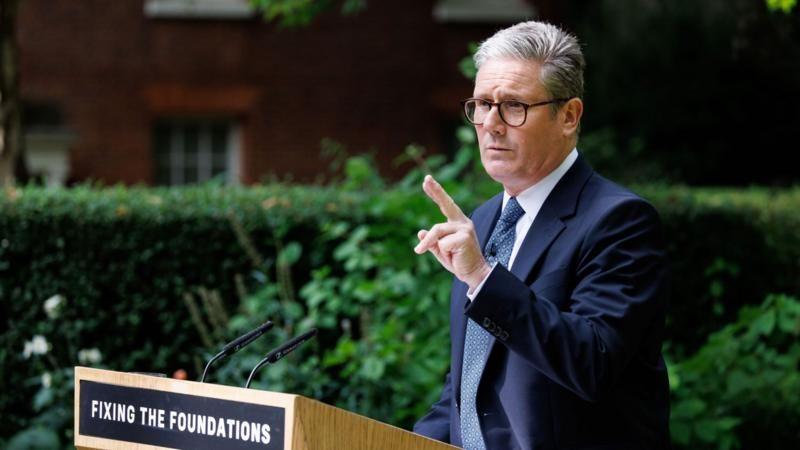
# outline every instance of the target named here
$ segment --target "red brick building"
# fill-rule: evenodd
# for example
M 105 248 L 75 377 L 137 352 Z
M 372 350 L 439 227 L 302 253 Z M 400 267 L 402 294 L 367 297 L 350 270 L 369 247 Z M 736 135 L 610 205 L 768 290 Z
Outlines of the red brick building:
M 22 96 L 26 105 L 25 124 L 29 161 L 67 148 L 68 180 L 94 179 L 109 183 L 179 184 L 204 180 L 216 174 L 250 184 L 271 173 L 310 181 L 328 166 L 319 156 L 323 137 L 340 142 L 351 152 L 373 151 L 383 172 L 390 173 L 392 160 L 410 143 L 419 143 L 431 151 L 447 151 L 460 118 L 458 100 L 471 94 L 471 83 L 460 74 L 456 65 L 467 53 L 467 43 L 484 38 L 502 25 L 538 15 L 532 5 L 522 0 L 367 1 L 367 9 L 353 16 L 341 16 L 337 10 L 324 14 L 306 28 L 284 28 L 255 16 L 243 0 L 22 0 L 18 17 Z

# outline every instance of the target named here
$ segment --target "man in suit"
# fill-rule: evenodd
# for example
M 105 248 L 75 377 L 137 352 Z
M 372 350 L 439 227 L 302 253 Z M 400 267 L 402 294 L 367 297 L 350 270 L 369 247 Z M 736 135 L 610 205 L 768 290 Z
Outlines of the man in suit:
M 542 22 L 525 22 L 498 32 L 482 44 L 474 57 L 478 70 L 472 99 L 464 100 L 465 116 L 475 125 L 483 168 L 504 190 L 467 217 L 433 178 L 427 176 L 422 187 L 448 220 L 418 233 L 417 253 L 431 252 L 455 277 L 451 295 L 451 366 L 440 399 L 414 427 L 415 432 L 469 449 L 669 449 L 667 372 L 661 353 L 666 304 L 667 270 L 658 214 L 649 203 L 595 173 L 576 150 L 582 112 L 584 60 L 576 38 L 556 27 Z

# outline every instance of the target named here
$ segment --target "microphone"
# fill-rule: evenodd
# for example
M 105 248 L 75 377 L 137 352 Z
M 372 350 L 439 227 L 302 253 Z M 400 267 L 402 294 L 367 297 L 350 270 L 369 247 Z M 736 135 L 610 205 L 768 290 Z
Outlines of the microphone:
M 274 325 L 271 321 L 267 321 L 255 329 L 235 339 L 224 346 L 221 351 L 209 360 L 203 372 L 200 382 L 204 382 L 209 368 L 211 364 L 220 359 L 231 355 L 237 352 L 242 348 L 248 345 L 267 331 Z
M 293 351 L 298 347 L 315 336 L 317 333 L 317 328 L 312 328 L 312 329 L 300 335 L 295 337 L 271 351 L 252 369 L 245 386 L 245 389 L 249 388 L 254 374 L 264 365 L 274 363 Z

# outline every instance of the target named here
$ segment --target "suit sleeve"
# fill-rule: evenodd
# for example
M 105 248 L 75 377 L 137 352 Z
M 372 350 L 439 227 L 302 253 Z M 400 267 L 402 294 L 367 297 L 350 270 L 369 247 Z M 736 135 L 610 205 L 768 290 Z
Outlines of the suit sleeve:
M 614 384 L 638 350 L 650 327 L 664 317 L 665 304 L 666 264 L 658 216 L 652 206 L 640 199 L 630 199 L 615 205 L 593 224 L 578 247 L 573 275 L 574 288 L 561 308 L 546 298 L 538 298 L 530 287 L 502 266 L 496 267 L 473 302 L 465 310 L 466 314 L 498 337 L 498 341 L 523 358 L 544 375 L 588 401 L 596 401 Z
M 452 396 L 452 389 L 450 373 L 448 372 L 440 398 L 437 402 L 433 404 L 429 412 L 416 423 L 413 428 L 413 432 L 444 442 L 450 442 L 450 412 Z

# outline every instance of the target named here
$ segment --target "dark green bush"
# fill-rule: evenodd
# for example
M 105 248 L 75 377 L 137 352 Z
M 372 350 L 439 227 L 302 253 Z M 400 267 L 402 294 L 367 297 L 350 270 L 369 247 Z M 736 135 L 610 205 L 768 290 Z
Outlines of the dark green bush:
M 30 402 L 39 389 L 42 373 L 51 373 L 54 381 L 63 377 L 60 370 L 79 364 L 79 350 L 99 348 L 103 367 L 126 371 L 137 370 L 169 373 L 182 367 L 194 375 L 203 351 L 207 351 L 182 299 L 203 286 L 219 291 L 227 306 L 237 306 L 235 274 L 242 274 L 247 285 L 254 267 L 238 242 L 232 222 L 252 231 L 252 237 L 267 255 L 274 254 L 275 242 L 315 236 L 323 222 L 340 215 L 360 221 L 352 199 L 330 189 L 279 187 L 230 190 L 214 186 L 171 190 L 131 188 L 52 190 L 30 188 L 6 191 L 0 204 L 0 313 L 3 328 L 0 338 L 1 365 L 0 436 L 7 436 L 29 424 L 31 416 L 56 404 L 57 395 L 49 394 Z M 46 355 L 23 357 L 26 342 L 38 334 L 51 346 Z M 46 426 L 70 425 L 71 405 L 66 402 L 64 414 L 46 417 Z M 64 299 L 51 319 L 43 307 L 45 300 L 57 295 Z M 297 273 L 309 273 L 311 261 L 298 261 Z M 214 345 L 229 336 L 214 336 Z M 303 239 L 312 246 L 314 239 Z
M 124 188 L 53 190 L 31 187 L 4 192 L 0 207 L 0 310 L 4 327 L 0 336 L 1 415 L 0 435 L 6 439 L 23 429 L 30 430 L 17 440 L 53 437 L 35 435 L 36 426 L 58 430 L 63 445 L 71 440 L 71 366 L 82 364 L 121 370 L 171 372 L 183 368 L 196 379 L 205 360 L 220 344 L 269 317 L 281 326 L 270 335 L 211 371 L 211 381 L 240 385 L 261 355 L 282 339 L 316 325 L 321 331 L 317 340 L 274 366 L 267 366 L 256 379 L 258 387 L 302 393 L 407 428 L 438 394 L 448 362 L 447 302 L 450 279 L 430 256 L 418 257 L 411 252 L 417 230 L 440 220 L 440 213 L 420 192 L 421 171 L 415 171 L 388 189 L 366 158 L 351 158 L 344 167 L 346 177 L 331 187 L 298 187 L 279 184 L 248 188 L 210 186 L 174 189 Z M 678 364 L 695 354 L 710 333 L 735 320 L 742 305 L 759 303 L 770 291 L 799 295 L 800 241 L 798 237 L 800 190 L 700 190 L 642 185 L 637 190 L 655 203 L 663 215 L 674 268 L 674 292 L 668 330 L 670 359 Z M 434 157 L 425 162 L 467 212 L 498 188 L 467 169 L 472 158 L 462 153 L 452 165 Z M 746 436 L 765 424 L 733 398 L 724 411 L 736 436 Z M 699 383 L 685 382 L 677 392 L 679 402 L 695 394 L 707 402 L 720 392 L 695 390 Z M 686 381 L 693 372 L 706 382 L 715 383 L 713 372 L 679 365 L 676 374 Z M 38 334 L 51 345 L 46 354 L 22 354 Z M 57 307 L 44 310 L 44 302 L 58 294 L 62 300 Z M 768 399 L 773 385 L 761 383 L 758 390 Z M 766 411 L 784 411 L 782 405 L 766 403 Z
M 735 320 L 742 305 L 758 303 L 770 293 L 781 292 L 794 295 L 800 295 L 800 189 L 782 190 L 771 190 L 763 188 L 725 189 L 641 186 L 635 190 L 653 202 L 661 213 L 669 246 L 674 279 L 667 333 L 667 340 L 671 342 L 670 352 L 680 359 L 698 349 L 710 333 Z
M 741 310 L 737 321 L 712 334 L 703 348 L 690 358 L 671 365 L 670 382 L 673 394 L 671 429 L 674 442 L 686 448 L 699 449 L 765 448 L 793 448 L 800 440 L 800 325 L 800 301 L 787 295 L 769 296 L 761 306 L 745 306 Z

